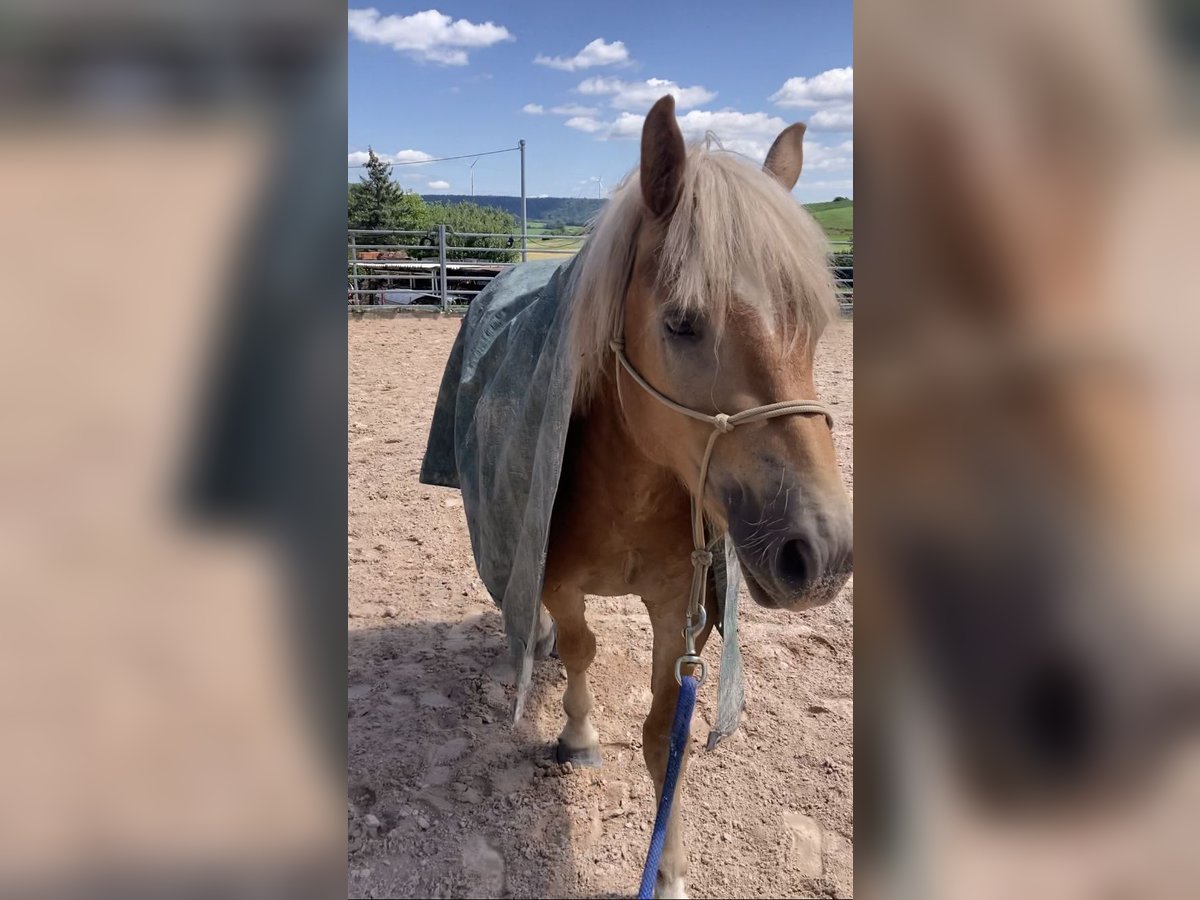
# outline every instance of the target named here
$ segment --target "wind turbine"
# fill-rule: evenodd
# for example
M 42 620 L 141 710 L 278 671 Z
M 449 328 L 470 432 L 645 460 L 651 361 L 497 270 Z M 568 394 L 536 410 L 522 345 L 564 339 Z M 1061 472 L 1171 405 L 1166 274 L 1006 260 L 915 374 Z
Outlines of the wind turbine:
M 479 162 L 478 157 L 468 166 L 470 174 L 470 194 L 473 199 L 474 196 L 473 173 L 474 166 Z

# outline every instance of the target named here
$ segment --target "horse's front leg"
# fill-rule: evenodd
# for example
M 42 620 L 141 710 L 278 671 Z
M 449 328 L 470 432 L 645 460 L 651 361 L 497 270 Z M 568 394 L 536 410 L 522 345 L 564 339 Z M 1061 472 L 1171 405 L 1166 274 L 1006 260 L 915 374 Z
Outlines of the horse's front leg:
M 567 674 L 567 684 L 562 703 L 568 719 L 559 738 L 556 755 L 559 762 L 570 762 L 577 766 L 600 767 L 601 759 L 598 732 L 589 719 L 594 699 L 588 682 L 587 671 L 594 659 L 596 651 L 596 639 L 586 623 L 584 593 L 570 585 L 543 592 L 543 603 L 553 619 L 556 627 L 557 652 Z
M 682 632 L 685 625 L 691 573 L 688 578 L 659 595 L 644 597 L 653 629 L 652 705 L 643 727 L 643 750 L 646 764 L 655 785 L 656 801 L 661 801 L 669 752 L 670 732 L 679 692 L 674 670 L 676 660 L 684 652 L 685 644 Z M 656 883 L 655 897 L 680 898 L 687 896 L 685 882 L 687 862 L 682 840 L 682 817 L 680 809 L 680 794 L 686 771 L 688 755 L 686 749 L 681 764 Z M 709 610 L 709 622 L 696 639 L 697 654 L 702 649 L 711 630 L 714 610 Z

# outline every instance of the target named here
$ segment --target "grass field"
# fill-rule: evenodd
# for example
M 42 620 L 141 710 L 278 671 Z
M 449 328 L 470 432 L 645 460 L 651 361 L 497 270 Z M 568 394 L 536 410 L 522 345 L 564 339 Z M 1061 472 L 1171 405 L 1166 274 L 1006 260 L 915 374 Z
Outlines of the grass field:
M 578 235 L 584 230 L 581 226 L 565 226 L 566 235 L 546 235 L 547 224 L 539 220 L 530 220 L 528 224 L 529 246 L 529 259 L 565 258 L 568 254 L 564 251 L 576 252 L 583 245 Z
M 547 231 L 549 227 L 546 222 L 539 220 L 533 220 L 531 219 L 528 224 L 528 234 L 543 234 Z M 568 226 L 563 226 L 561 230 L 565 231 L 566 235 L 575 235 L 580 234 L 583 230 L 583 226 L 577 226 L 572 225 Z
M 823 203 L 806 204 L 805 207 L 822 227 L 831 241 L 853 241 L 853 200 L 840 200 Z
M 539 220 L 530 220 L 527 227 L 530 239 L 529 259 L 564 258 L 566 253 L 557 251 L 577 251 L 582 244 L 578 236 L 584 230 L 579 226 L 566 226 L 567 235 L 546 235 L 548 224 Z M 804 205 L 822 227 L 831 241 L 853 242 L 853 200 L 840 200 Z

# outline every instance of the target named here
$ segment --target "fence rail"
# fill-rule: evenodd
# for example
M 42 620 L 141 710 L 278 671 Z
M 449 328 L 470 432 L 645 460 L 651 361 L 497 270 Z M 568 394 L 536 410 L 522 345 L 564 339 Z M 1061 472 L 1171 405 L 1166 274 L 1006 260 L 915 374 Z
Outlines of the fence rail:
M 375 229 L 353 229 L 348 231 L 347 254 L 347 303 L 350 311 L 380 310 L 461 312 L 498 274 L 519 263 L 524 255 L 531 259 L 568 257 L 580 251 L 587 239 L 586 235 L 506 234 L 455 232 L 440 224 L 430 231 L 406 231 Z M 830 242 L 830 262 L 839 304 L 845 312 L 853 309 L 853 250 L 851 242 Z

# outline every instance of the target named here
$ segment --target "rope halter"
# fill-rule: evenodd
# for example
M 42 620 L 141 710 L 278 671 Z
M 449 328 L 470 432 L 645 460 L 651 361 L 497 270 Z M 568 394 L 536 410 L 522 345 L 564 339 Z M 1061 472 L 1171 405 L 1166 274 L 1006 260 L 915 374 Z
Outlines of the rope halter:
M 683 666 L 691 665 L 698 684 L 702 684 L 706 676 L 706 666 L 696 652 L 695 639 L 707 624 L 704 604 L 708 572 L 713 563 L 713 554 L 707 547 L 704 531 L 703 498 L 711 458 L 716 441 L 721 435 L 730 433 L 740 425 L 768 420 L 789 415 L 823 415 L 832 430 L 834 423 L 832 413 L 825 404 L 813 400 L 780 402 L 753 407 L 731 415 L 723 413 L 711 415 L 695 410 L 674 401 L 647 382 L 633 366 L 625 353 L 623 309 L 617 323 L 617 332 L 608 344 L 616 359 L 616 382 L 619 396 L 622 369 L 649 395 L 677 413 L 710 425 L 713 429 L 708 439 L 701 464 L 696 488 L 691 497 L 692 552 L 693 576 L 684 632 L 685 652 L 675 662 L 675 678 L 682 685 Z

